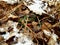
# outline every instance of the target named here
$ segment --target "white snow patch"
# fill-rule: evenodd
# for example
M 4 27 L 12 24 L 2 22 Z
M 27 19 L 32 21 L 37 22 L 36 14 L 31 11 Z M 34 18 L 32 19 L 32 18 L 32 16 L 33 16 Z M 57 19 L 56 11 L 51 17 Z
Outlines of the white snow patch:
M 55 34 L 53 33 L 55 32 L 52 33 L 46 30 L 43 30 L 44 34 L 51 37 L 56 43 L 54 44 L 56 45 L 60 45 L 60 44 L 57 43 L 58 36 Z
M 12 27 L 13 29 L 13 31 L 18 32 L 19 30 L 18 31 L 17 26 L 18 22 L 8 21 L 7 25 Z
M 18 40 L 16 44 L 12 44 L 15 45 L 34 45 L 34 44 L 31 38 L 23 34 L 24 33 L 18 33 L 14 32 L 10 34 L 8 33 L 4 34 L 6 35 L 1 35 L 4 37 L 5 41 L 9 39 L 10 37 L 14 36 L 18 38 Z M 14 41 L 16 41 L 16 38 L 14 38 Z
M 44 34 L 48 36 L 49 36 L 55 40 L 53 41 L 57 41 L 58 37 L 56 34 L 46 31 L 48 30 L 43 30 Z
M 6 41 L 7 40 L 8 40 L 10 36 L 11 35 L 7 32 L 6 34 L 2 35 Z
M 7 25 L 8 23 L 8 26 L 12 26 L 14 28 L 12 32 L 6 32 L 6 34 L 3 34 L 2 37 L 4 37 L 5 41 L 12 37 L 13 36 L 17 37 L 18 39 L 17 43 L 12 45 L 34 45 L 34 44 L 31 38 L 26 35 L 22 33 L 18 33 L 19 28 L 18 30 L 17 27 L 17 23 L 12 21 L 8 21 Z M 14 38 L 14 41 L 16 41 L 16 38 Z
M 57 35 L 53 33 L 51 36 L 56 42 L 58 37 Z
M 51 36 L 51 32 L 44 30 L 43 29 L 44 34 L 48 36 Z
M 32 4 L 28 5 L 28 3 L 30 3 L 29 0 L 28 0 L 28 3 L 25 3 L 25 5 L 27 5 L 27 7 L 32 11 L 35 12 L 36 14 L 42 15 L 42 13 L 47 13 L 44 10 L 46 10 L 47 9 L 47 6 L 48 4 L 47 3 L 43 3 L 42 0 L 33 0 L 34 2 L 31 2 Z M 48 12 L 50 9 L 48 9 Z M 26 2 L 27 2 L 27 1 Z
M 0 28 L 0 32 L 4 32 L 5 31 L 4 28 Z
M 7 2 L 8 4 L 12 4 L 12 5 L 19 2 L 19 0 L 1 0 Z
M 21 33 L 20 34 L 18 39 L 18 43 L 14 44 L 17 45 L 34 45 L 34 42 L 33 44 L 32 39 L 29 38 L 25 35 Z
M 9 38 L 13 36 L 18 37 L 18 40 L 16 44 L 12 44 L 15 45 L 34 45 L 34 44 L 31 38 L 23 34 L 24 33 L 20 33 L 12 32 L 14 33 L 9 34 L 11 33 L 7 33 L 1 36 L 3 36 L 5 40 L 5 41 L 9 39 Z M 13 40 L 16 41 L 16 38 Z

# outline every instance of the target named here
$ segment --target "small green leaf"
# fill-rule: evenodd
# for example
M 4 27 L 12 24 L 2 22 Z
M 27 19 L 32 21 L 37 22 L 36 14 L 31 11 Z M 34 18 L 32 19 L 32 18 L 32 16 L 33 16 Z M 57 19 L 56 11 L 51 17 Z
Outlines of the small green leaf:
M 23 22 L 21 21 L 25 19 L 21 18 L 20 18 L 19 22 Z

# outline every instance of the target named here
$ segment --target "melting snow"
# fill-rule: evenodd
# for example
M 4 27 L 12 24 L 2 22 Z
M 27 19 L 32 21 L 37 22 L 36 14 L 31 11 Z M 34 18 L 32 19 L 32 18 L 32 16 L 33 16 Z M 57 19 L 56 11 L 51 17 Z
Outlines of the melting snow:
M 42 13 L 46 13 L 47 12 L 43 11 L 47 9 L 47 5 L 49 4 L 45 3 L 44 3 L 40 0 L 32 0 L 35 2 L 30 2 L 28 1 L 30 0 L 25 1 L 28 2 L 27 4 L 26 2 L 25 4 L 24 2 L 25 6 L 26 4 L 29 9 L 37 14 L 42 15 Z M 28 5 L 28 4 L 29 3 L 31 3 L 33 4 Z M 48 10 L 50 10 L 49 8 Z
M 8 4 L 12 4 L 13 6 L 14 3 L 18 3 L 20 1 L 18 0 L 1 0 L 7 2 Z

